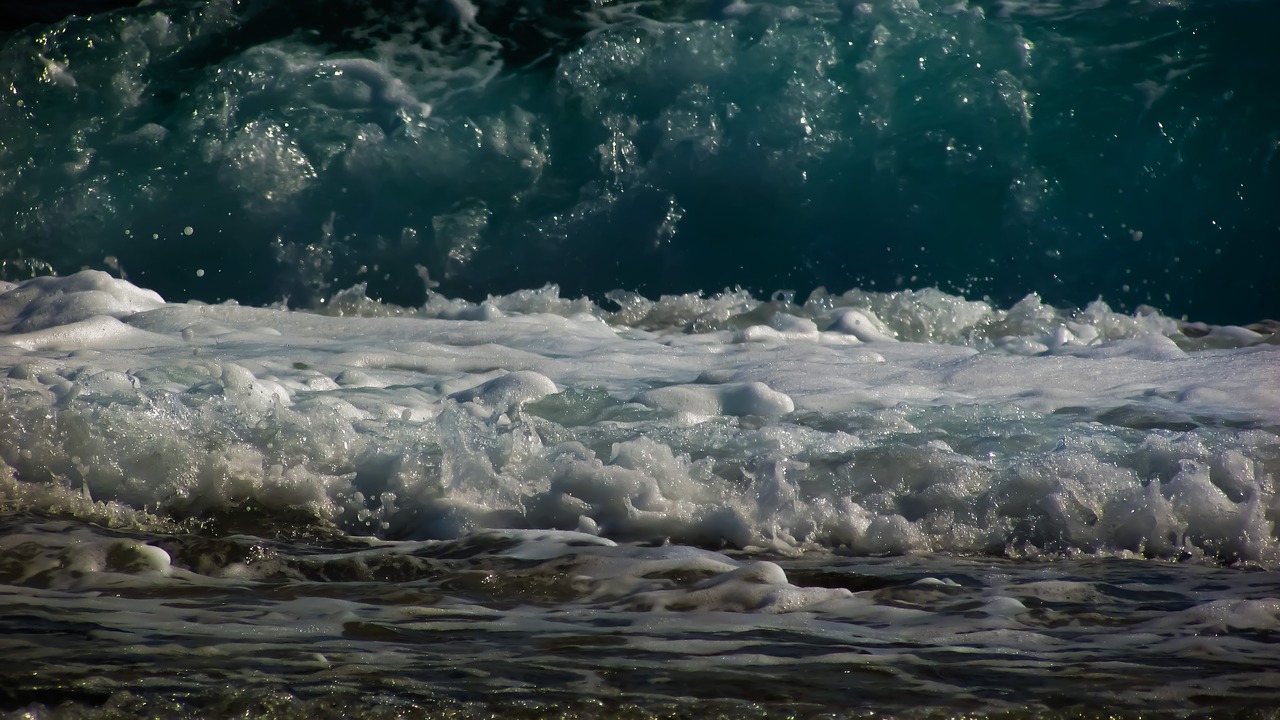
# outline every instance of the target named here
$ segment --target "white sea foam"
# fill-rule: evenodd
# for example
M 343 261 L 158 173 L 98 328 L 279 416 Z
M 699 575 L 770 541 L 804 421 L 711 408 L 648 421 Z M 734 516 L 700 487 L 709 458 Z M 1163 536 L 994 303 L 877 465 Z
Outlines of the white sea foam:
M 818 298 L 803 306 L 736 295 L 645 300 L 627 295 L 617 313 L 545 292 L 491 299 L 482 320 L 459 320 L 440 297 L 417 312 L 353 318 L 229 305 L 173 304 L 101 272 L 23 282 L 0 296 L 3 416 L 0 433 L 7 502 L 66 508 L 69 495 L 91 499 L 84 512 L 103 512 L 101 503 L 178 518 L 249 505 L 270 512 L 299 508 L 319 522 L 389 537 L 453 537 L 484 526 L 582 530 L 614 539 L 650 538 L 791 552 L 812 546 L 845 547 L 855 552 L 1140 552 L 1277 562 L 1279 385 L 1276 345 L 1197 350 L 1176 324 L 1151 313 L 1127 318 L 1098 307 L 1065 316 L 1030 299 L 1007 311 L 932 292 L 914 306 L 909 295 Z

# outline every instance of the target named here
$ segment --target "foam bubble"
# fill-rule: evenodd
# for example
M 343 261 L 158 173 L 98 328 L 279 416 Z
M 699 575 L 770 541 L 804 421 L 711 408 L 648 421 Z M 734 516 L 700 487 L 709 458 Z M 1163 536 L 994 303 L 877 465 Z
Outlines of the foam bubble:
M 774 390 L 761 382 L 744 383 L 728 383 L 710 387 L 680 386 L 660 388 L 643 392 L 632 398 L 636 402 L 672 413 L 688 413 L 705 416 L 727 415 L 742 416 L 748 415 L 777 416 L 792 412 L 796 406 L 789 396 Z
M 100 271 L 86 270 L 64 278 L 54 277 L 38 277 L 0 293 L 0 329 L 13 333 L 30 333 L 100 316 L 119 318 L 164 306 L 164 301 L 158 294 L 138 287 Z
M 516 406 L 524 404 L 558 392 L 556 384 L 544 375 L 530 371 L 516 371 L 488 380 L 468 389 L 452 393 L 449 397 L 457 401 L 478 403 L 500 412 L 505 412 Z
M 828 328 L 828 332 L 839 332 L 851 335 L 864 342 L 880 342 L 896 340 L 885 325 L 869 311 L 865 312 L 852 309 L 843 309 L 837 313 Z
M 747 302 L 738 296 L 671 298 L 627 319 L 656 325 L 642 330 L 587 302 L 562 299 L 553 288 L 491 299 L 498 312 L 456 321 L 443 298 L 430 301 L 437 310 L 357 317 L 227 305 L 169 304 L 120 280 L 94 273 L 19 284 L 0 297 L 10 321 L 78 292 L 99 315 L 44 313 L 39 331 L 7 333 L 0 344 L 6 416 L 0 421 L 0 458 L 14 471 L 12 496 L 60 507 L 80 492 L 93 499 L 76 514 L 104 504 L 180 519 L 199 514 L 293 511 L 320 525 L 389 537 L 450 538 L 482 528 L 519 527 L 577 530 L 608 539 L 654 539 L 791 553 L 822 547 L 858 552 L 1136 553 L 1274 562 L 1280 555 L 1275 529 L 1275 427 L 1280 421 L 1280 390 L 1273 390 L 1274 346 L 1195 350 L 1139 323 L 1109 340 L 1107 320 L 1039 355 L 1009 353 L 970 334 L 949 343 L 918 342 L 880 318 L 898 340 L 870 339 L 876 350 L 818 328 L 837 309 Z M 1033 338 L 1064 322 L 1061 315 L 1027 302 Z M 750 327 L 773 333 L 766 342 L 734 342 Z M 690 324 L 657 328 L 657 307 Z M 62 488 L 32 496 L 33 487 Z M 865 309 L 855 319 L 875 325 Z

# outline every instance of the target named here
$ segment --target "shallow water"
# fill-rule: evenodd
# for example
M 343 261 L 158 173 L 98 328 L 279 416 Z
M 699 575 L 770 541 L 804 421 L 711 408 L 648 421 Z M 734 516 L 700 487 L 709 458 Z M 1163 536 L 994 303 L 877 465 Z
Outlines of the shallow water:
M 618 546 L 578 534 L 482 532 L 457 541 L 410 543 L 282 541 L 244 535 L 116 533 L 79 523 L 10 515 L 5 526 L 8 557 L 44 552 L 33 564 L 64 566 L 19 578 L 6 567 L 4 632 L 11 662 L 3 680 L 9 702 L 119 707 L 128 714 L 209 707 L 219 714 L 256 708 L 270 716 L 328 711 L 362 717 L 424 712 L 462 716 L 505 714 L 589 716 L 913 716 L 967 713 L 1050 716 L 1224 713 L 1275 708 L 1280 575 L 1275 572 L 1127 559 L 1031 561 L 929 555 L 862 559 L 815 551 L 796 558 L 702 551 L 680 546 Z M 74 570 L 74 556 L 105 552 L 98 571 Z M 172 567 L 136 550 L 142 544 L 167 551 Z
M 12 285 L 1 297 L 4 420 L 0 425 L 0 583 L 4 597 L 5 706 L 38 715 L 232 715 L 558 714 L 584 716 L 1042 715 L 1265 712 L 1277 703 L 1280 420 L 1275 339 L 1260 329 L 1183 325 L 1160 315 L 1118 315 L 1100 304 L 1065 315 L 1030 298 L 1008 310 L 938 293 L 834 296 L 804 305 L 733 295 L 630 299 L 618 313 L 544 289 L 473 304 L 435 296 L 421 309 L 392 308 L 348 292 L 324 313 L 173 302 L 100 272 Z

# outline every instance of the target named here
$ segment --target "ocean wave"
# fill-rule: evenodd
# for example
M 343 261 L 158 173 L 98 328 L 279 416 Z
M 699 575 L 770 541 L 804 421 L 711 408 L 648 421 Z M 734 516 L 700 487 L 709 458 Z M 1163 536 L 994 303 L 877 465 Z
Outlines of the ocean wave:
M 148 512 L 176 522 L 258 513 L 266 525 L 283 518 L 383 538 L 455 538 L 485 527 L 575 530 L 626 541 L 654 539 L 710 547 L 758 548 L 787 554 L 819 547 L 857 553 L 1125 554 L 1277 562 L 1275 475 L 1280 402 L 1274 390 L 1275 344 L 1243 327 L 1192 337 L 1157 312 L 1123 317 L 1098 305 L 1078 313 L 1055 311 L 1030 298 L 1007 310 L 933 291 L 908 294 L 823 296 L 803 306 L 736 293 L 646 301 L 623 295 L 615 313 L 546 289 L 499 297 L 479 305 L 437 297 L 414 312 L 342 299 L 362 317 L 228 305 L 176 304 L 103 273 L 88 271 L 65 278 L 38 278 L 3 293 L 6 416 L 0 423 L 5 498 L 8 505 L 96 518 Z M 1246 340 L 1225 350 L 1212 337 Z

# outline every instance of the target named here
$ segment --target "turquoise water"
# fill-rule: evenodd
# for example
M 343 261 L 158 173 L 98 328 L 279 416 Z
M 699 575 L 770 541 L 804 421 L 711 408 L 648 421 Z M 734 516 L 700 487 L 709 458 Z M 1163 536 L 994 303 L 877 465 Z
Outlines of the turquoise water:
M 1006 305 L 1034 291 L 1053 304 L 1080 307 L 1100 296 L 1120 310 L 1147 304 L 1196 320 L 1241 324 L 1280 314 L 1268 277 L 1280 257 L 1280 99 L 1272 85 L 1280 61 L 1268 34 L 1280 10 L 1264 2 L 690 2 L 459 3 L 327 0 L 302 7 L 283 1 L 168 0 L 9 32 L 0 47 L 0 257 L 11 280 L 48 266 L 64 274 L 86 266 L 114 270 L 170 298 L 310 305 L 359 281 L 373 296 L 404 305 L 422 302 L 421 264 L 446 295 L 473 299 L 556 282 L 568 296 L 632 289 L 648 295 L 742 287 L 764 296 L 778 290 L 887 290 L 932 287 Z

